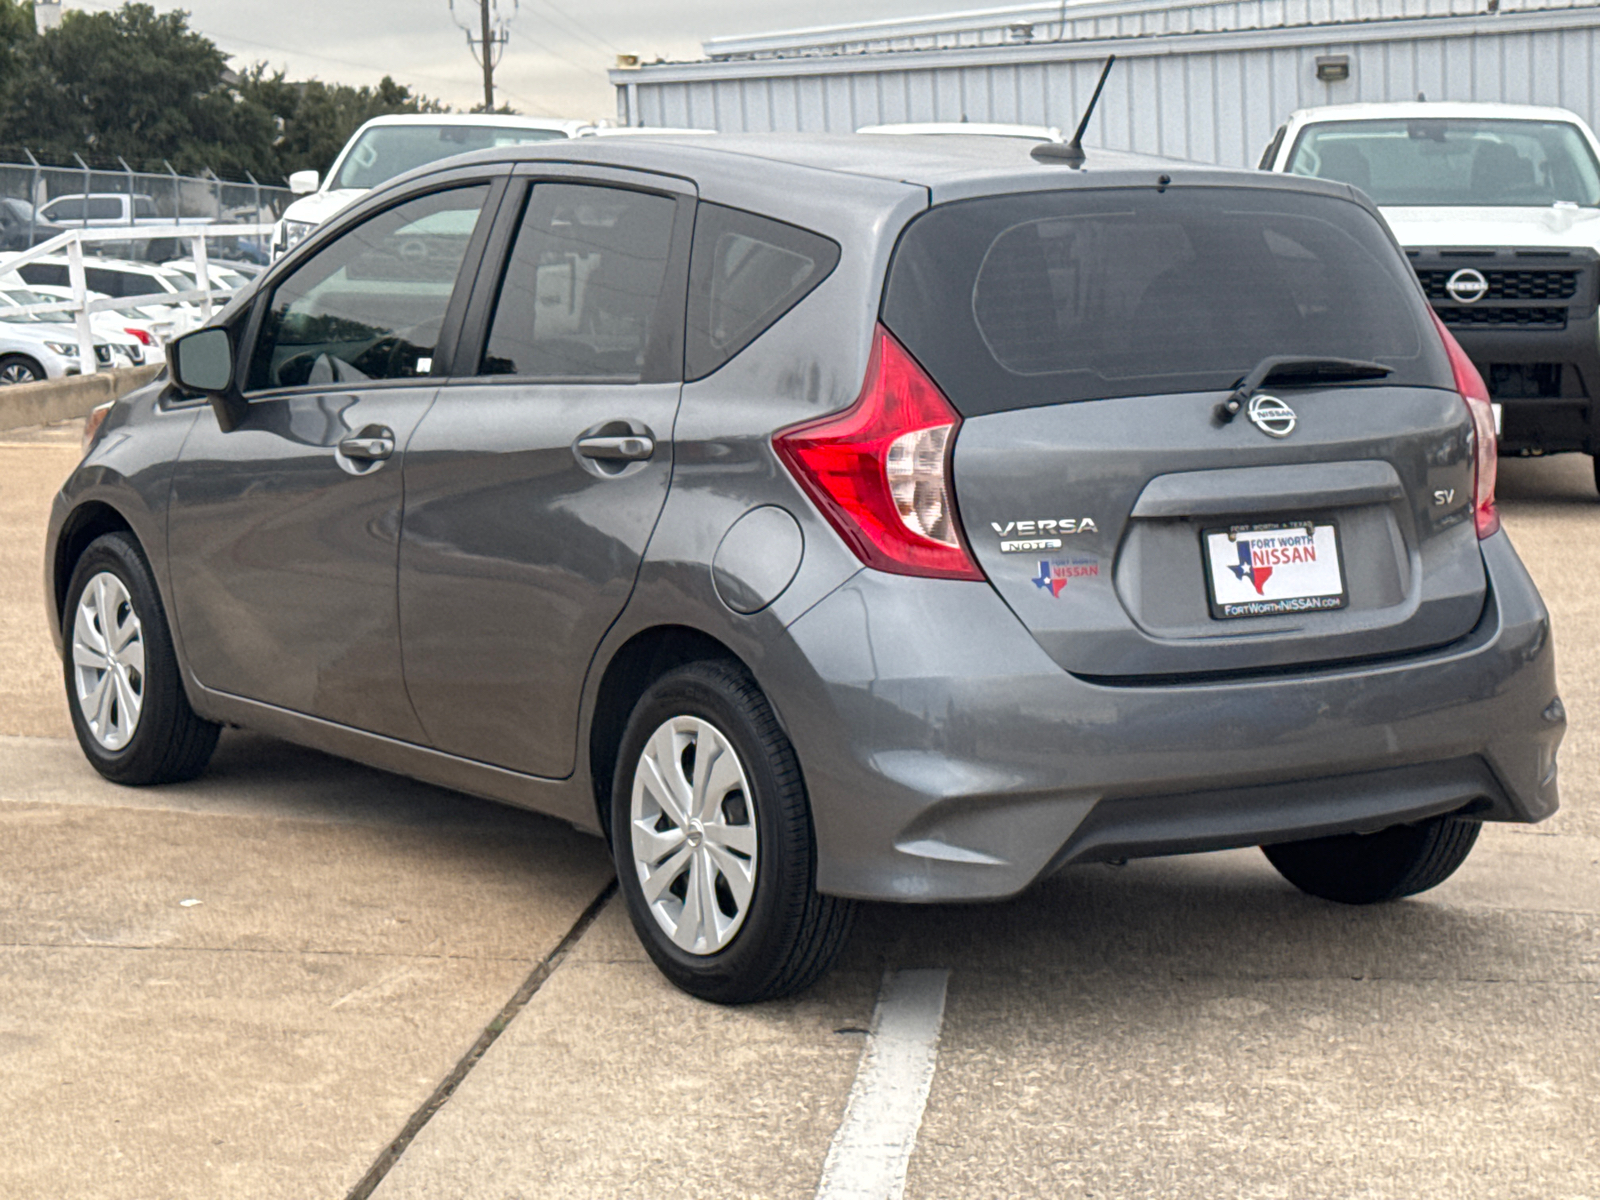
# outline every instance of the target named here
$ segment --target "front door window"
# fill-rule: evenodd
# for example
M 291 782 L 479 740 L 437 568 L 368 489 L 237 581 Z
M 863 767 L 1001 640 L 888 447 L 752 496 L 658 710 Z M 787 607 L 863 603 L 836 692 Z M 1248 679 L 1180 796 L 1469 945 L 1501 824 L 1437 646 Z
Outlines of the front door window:
M 485 184 L 429 194 L 387 210 L 323 248 L 275 289 L 251 363 L 249 391 L 413 378 L 430 374 L 446 312 L 489 189 Z

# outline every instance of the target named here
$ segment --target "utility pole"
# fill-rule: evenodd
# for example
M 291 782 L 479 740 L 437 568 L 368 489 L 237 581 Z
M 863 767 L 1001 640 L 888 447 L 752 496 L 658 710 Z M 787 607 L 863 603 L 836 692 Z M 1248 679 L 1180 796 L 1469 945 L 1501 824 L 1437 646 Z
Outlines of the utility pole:
M 494 70 L 503 56 L 509 37 L 509 26 L 520 9 L 520 0 L 509 0 L 510 15 L 502 15 L 503 0 L 460 0 L 462 10 L 478 9 L 476 28 L 467 22 L 457 10 L 458 0 L 448 0 L 452 16 L 466 35 L 469 49 L 482 68 L 484 87 L 484 112 L 491 112 L 495 110 L 494 89 Z

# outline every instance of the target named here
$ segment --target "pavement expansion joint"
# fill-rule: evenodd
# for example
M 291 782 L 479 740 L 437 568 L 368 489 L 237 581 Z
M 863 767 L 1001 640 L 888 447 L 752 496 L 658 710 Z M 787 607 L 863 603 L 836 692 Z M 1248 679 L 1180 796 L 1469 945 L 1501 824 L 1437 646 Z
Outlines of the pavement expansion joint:
M 368 1200 L 420 1132 L 446 1103 L 512 1021 L 532 999 L 582 938 L 617 891 L 617 883 L 613 878 L 589 904 L 554 949 L 537 965 L 506 1004 L 487 1025 L 474 1044 L 405 1125 L 347 1196 L 345 1200 Z
M 118 951 L 298 958 L 303 957 L 331 957 L 380 961 L 388 959 L 414 961 L 526 962 L 525 956 L 435 953 L 424 952 L 368 951 L 359 949 L 317 948 L 294 949 L 278 948 L 171 944 L 127 944 L 112 942 L 98 942 L 0 941 L 0 950 L 24 949 Z

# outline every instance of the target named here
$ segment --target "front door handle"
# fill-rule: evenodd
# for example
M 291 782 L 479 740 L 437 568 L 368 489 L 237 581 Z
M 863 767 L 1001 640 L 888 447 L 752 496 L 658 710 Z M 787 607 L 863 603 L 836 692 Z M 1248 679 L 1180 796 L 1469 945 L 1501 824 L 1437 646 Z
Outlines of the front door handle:
M 595 436 L 582 438 L 575 444 L 579 454 L 588 459 L 633 462 L 648 460 L 654 455 L 655 441 L 649 436 L 631 434 L 619 436 Z
M 355 435 L 341 440 L 338 445 L 339 454 L 354 461 L 381 461 L 391 457 L 395 448 L 394 434 L 389 428 L 380 426 L 368 426 Z

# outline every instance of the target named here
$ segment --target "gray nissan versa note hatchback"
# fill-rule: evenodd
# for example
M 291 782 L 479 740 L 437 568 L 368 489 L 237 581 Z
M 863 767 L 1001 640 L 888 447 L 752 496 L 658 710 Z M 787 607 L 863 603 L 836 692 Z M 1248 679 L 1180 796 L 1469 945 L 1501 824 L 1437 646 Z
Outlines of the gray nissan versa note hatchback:
M 492 151 L 427 167 L 375 192 L 302 243 L 205 329 L 174 343 L 169 377 L 110 408 L 53 507 L 46 572 L 73 719 L 87 757 L 110 780 L 142 785 L 197 776 L 228 723 L 556 816 L 608 837 L 637 934 L 674 984 L 716 1002 L 750 1001 L 804 988 L 839 952 L 857 899 L 939 902 L 1007 897 L 1067 864 L 1255 845 L 1304 892 L 1349 904 L 1388 900 L 1438 885 L 1466 858 L 1483 820 L 1536 822 L 1557 809 L 1556 754 L 1564 729 L 1547 614 L 1494 509 L 1495 440 L 1481 379 L 1440 325 L 1373 206 L 1345 185 L 1094 153 L 1082 170 L 1001 138 L 721 137 L 604 140 Z

